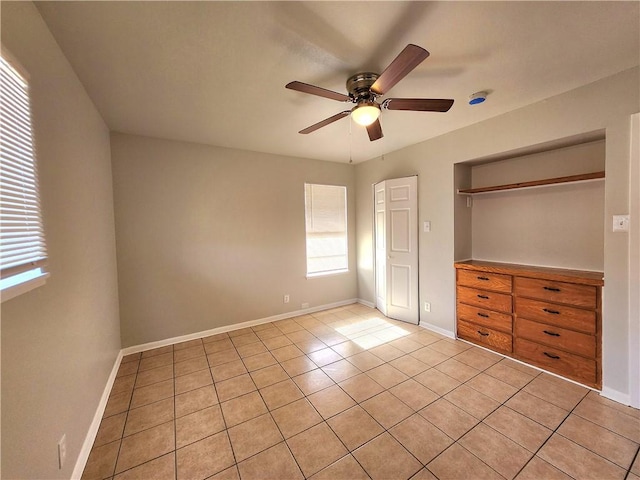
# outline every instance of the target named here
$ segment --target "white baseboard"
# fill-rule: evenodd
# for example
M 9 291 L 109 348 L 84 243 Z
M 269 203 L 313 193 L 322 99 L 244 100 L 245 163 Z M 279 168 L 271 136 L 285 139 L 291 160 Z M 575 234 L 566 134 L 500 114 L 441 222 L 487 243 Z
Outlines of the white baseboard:
M 455 339 L 456 339 L 454 332 L 427 323 L 423 323 L 422 320 L 419 324 L 419 326 L 427 330 L 429 330 L 444 336 L 448 338 Z
M 360 303 L 358 299 L 349 299 L 342 301 L 303 309 L 245 322 L 218 327 L 208 330 L 152 342 L 124 348 L 122 351 L 123 356 L 165 346 L 205 337 L 271 322 L 277 321 L 338 307 L 356 303 Z
M 375 303 L 362 299 L 357 299 L 357 303 L 361 304 L 370 308 L 375 308 Z
M 122 349 L 118 354 L 97 408 L 90 426 L 75 464 L 71 479 L 80 479 L 84 470 L 97 434 L 100 426 L 101 422 L 109 397 L 113 385 L 123 356 Z
M 603 387 L 600 393 L 603 397 L 610 399 L 622 404 L 630 406 L 631 404 L 631 399 L 630 395 L 618 391 L 607 387 Z

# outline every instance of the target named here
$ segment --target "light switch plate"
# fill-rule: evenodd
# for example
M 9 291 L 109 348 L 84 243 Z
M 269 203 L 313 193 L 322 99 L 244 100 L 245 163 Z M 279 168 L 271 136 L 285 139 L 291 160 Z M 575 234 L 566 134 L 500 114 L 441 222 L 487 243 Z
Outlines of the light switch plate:
M 431 230 L 431 222 L 429 221 L 424 221 L 423 226 L 423 231 L 426 232 L 430 232 Z
M 613 232 L 629 232 L 629 215 L 613 215 L 613 226 L 612 228 Z

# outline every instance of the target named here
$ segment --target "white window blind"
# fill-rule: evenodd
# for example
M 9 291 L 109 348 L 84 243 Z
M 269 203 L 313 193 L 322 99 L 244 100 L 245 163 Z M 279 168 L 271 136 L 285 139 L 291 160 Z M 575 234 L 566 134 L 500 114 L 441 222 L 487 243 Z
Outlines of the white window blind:
M 306 247 L 307 253 L 307 275 L 335 273 L 348 270 L 347 210 L 346 187 L 329 185 L 305 184 Z
M 28 82 L 2 55 L 0 69 L 0 264 L 3 290 L 6 286 L 13 286 L 16 282 L 6 282 L 7 278 L 30 280 L 29 272 L 39 274 L 46 263 L 47 255 L 40 206 L 31 119 Z

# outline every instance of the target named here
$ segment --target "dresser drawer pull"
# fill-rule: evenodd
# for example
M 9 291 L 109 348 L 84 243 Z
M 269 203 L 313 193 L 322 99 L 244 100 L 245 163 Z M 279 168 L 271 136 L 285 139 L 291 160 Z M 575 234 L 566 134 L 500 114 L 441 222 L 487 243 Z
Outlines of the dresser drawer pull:
M 477 276 L 477 279 L 480 280 L 484 281 L 488 281 L 491 280 L 487 277 L 481 276 Z
M 557 315 L 561 313 L 558 311 L 545 308 L 542 309 L 542 310 L 547 313 Z
M 543 286 L 545 287 L 542 288 L 548 291 L 556 292 L 560 292 L 561 290 L 559 288 Z
M 551 336 L 558 337 L 561 335 L 559 334 L 554 332 L 546 331 L 548 330 L 543 330 L 543 334 L 544 333 Z
M 482 336 L 489 336 L 489 333 L 485 333 L 479 330 L 477 330 L 477 333 L 481 335 Z
M 560 357 L 556 355 L 550 354 L 547 352 L 543 352 L 545 356 L 546 356 L 553 359 L 560 359 Z
M 477 313 L 478 316 L 485 318 L 489 318 L 489 315 L 482 313 Z
M 478 294 L 477 297 L 483 299 L 489 299 L 489 297 L 485 295 L 482 295 Z

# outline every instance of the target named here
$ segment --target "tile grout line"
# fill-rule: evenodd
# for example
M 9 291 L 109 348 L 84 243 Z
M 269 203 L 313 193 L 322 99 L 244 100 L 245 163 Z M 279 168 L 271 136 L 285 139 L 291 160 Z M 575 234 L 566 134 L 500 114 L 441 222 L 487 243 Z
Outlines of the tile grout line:
M 129 413 L 131 409 L 131 404 L 133 400 L 133 395 L 135 391 L 135 382 L 137 382 L 138 373 L 140 372 L 140 366 L 142 359 L 142 353 L 138 361 L 138 365 L 136 369 L 136 376 L 132 390 L 130 396 L 123 426 L 122 434 L 121 434 L 119 447 L 118 448 L 118 452 L 114 463 L 113 470 L 111 477 L 115 477 L 118 463 L 124 440 L 125 436 L 124 434 L 129 416 Z
M 625 479 L 623 480 L 627 480 L 632 473 L 631 471 L 635 462 L 638 458 L 640 455 L 640 446 L 639 446 L 633 459 L 632 460 L 630 465 L 625 476 Z
M 205 357 L 208 367 L 209 375 L 211 376 L 212 386 L 214 389 L 220 410 L 220 415 L 222 419 L 225 429 L 223 430 L 226 434 L 230 449 L 233 456 L 234 464 L 230 467 L 226 467 L 218 472 L 214 472 L 213 476 L 229 468 L 235 467 L 239 477 L 239 471 L 237 458 L 235 450 L 229 434 L 229 428 L 222 407 L 222 402 L 220 401 L 220 397 L 218 393 L 218 388 L 214 379 L 212 369 L 213 368 L 209 362 L 208 354 L 206 352 L 206 348 L 203 340 L 203 348 L 205 352 Z M 227 335 L 235 350 L 235 346 L 232 341 L 227 332 Z M 190 444 L 194 444 L 204 439 L 200 439 Z M 204 438 L 208 438 L 218 433 L 215 433 Z M 176 477 L 178 476 L 178 472 L 176 469 Z

